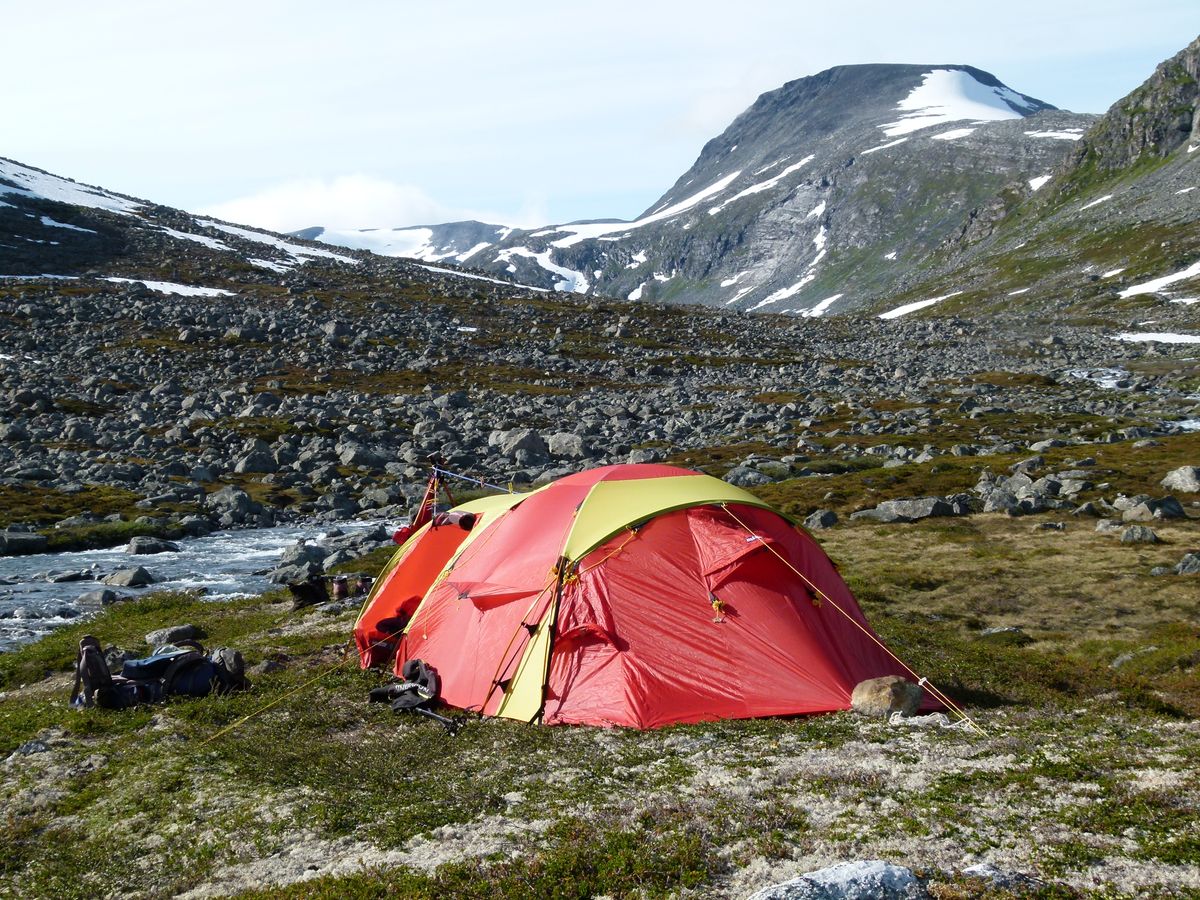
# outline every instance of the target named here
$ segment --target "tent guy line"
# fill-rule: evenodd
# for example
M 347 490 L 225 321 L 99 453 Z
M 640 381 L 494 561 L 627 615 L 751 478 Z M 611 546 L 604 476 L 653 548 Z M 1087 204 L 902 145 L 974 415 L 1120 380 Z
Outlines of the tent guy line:
M 822 601 L 827 601 L 847 619 L 857 627 L 917 680 L 919 686 L 928 687 L 936 697 L 959 716 L 981 735 L 987 736 L 987 732 L 980 726 L 955 703 L 935 686 L 926 676 L 921 676 L 896 655 L 874 635 L 866 629 L 815 585 L 800 571 L 774 549 L 768 541 L 762 543 L 804 582 Z M 752 536 L 756 536 L 724 502 L 721 507 Z

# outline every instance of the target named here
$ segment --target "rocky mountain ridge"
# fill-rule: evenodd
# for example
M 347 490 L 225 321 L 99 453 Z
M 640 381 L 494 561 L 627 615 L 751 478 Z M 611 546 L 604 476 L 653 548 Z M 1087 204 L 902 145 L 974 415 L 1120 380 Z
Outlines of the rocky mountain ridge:
M 1034 316 L 1169 322 L 1194 327 L 1198 322 L 1196 279 L 1200 274 L 1200 126 L 1200 44 L 1199 38 L 1159 66 L 1147 81 L 1117 103 L 1074 145 L 1033 197 L 1017 193 L 1000 194 L 972 212 L 957 235 L 946 242 L 904 293 L 876 303 L 876 309 L 936 296 L 938 311 L 984 313 L 1016 307 Z
M 310 230 L 301 233 L 328 242 L 427 259 L 449 259 L 529 283 L 575 292 L 817 316 L 865 308 L 874 298 L 896 292 L 972 210 L 1005 188 L 1029 194 L 1096 118 L 1065 112 L 1008 88 L 991 75 L 968 66 L 864 65 L 838 67 L 764 94 L 720 135 L 706 144 L 693 167 L 635 221 L 593 220 L 524 231 L 472 223 L 365 232 Z

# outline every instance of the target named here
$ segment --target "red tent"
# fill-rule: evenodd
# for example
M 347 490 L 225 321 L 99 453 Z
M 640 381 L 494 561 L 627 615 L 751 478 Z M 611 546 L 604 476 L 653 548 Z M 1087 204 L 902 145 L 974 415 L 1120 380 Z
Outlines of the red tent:
M 566 477 L 530 493 L 486 498 L 459 506 L 471 526 L 427 524 L 402 546 L 376 586 L 354 630 L 363 666 L 383 664 L 394 651 L 396 672 L 409 659 L 420 658 L 440 673 L 443 700 L 451 706 L 531 721 L 645 727 L 704 720 L 822 712 L 849 708 L 852 689 L 866 678 L 908 672 L 875 636 L 836 568 L 812 537 L 752 495 L 707 475 L 663 465 L 627 465 L 601 468 Z

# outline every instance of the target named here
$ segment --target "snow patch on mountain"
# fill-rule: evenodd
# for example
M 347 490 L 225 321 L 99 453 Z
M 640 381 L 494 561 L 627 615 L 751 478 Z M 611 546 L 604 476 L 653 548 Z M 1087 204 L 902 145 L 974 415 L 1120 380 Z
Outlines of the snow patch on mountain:
M 985 85 L 962 69 L 936 69 L 924 75 L 922 83 L 897 104 L 897 108 L 906 112 L 896 121 L 880 126 L 888 137 L 896 137 L 934 126 L 962 120 L 989 121 L 1021 118 L 1037 109 L 1021 95 L 1005 87 Z
M 1084 135 L 1083 129 L 1065 129 L 1067 130 L 1024 131 L 1025 135 L 1030 137 L 1052 139 L 1079 141 Z
M 776 185 L 779 181 L 801 168 L 814 159 L 815 155 L 810 154 L 800 161 L 786 168 L 771 178 L 754 184 L 744 189 L 717 206 L 713 207 L 708 210 L 709 215 L 715 215 L 729 205 L 743 198 L 769 189 Z
M 800 312 L 801 317 L 820 317 L 838 300 L 845 294 L 838 293 L 821 301 L 811 308 Z
M 547 250 L 537 253 L 526 247 L 518 247 L 501 250 L 495 261 L 502 262 L 510 261 L 513 256 L 532 258 L 542 268 L 559 276 L 561 280 L 557 281 L 554 286 L 555 291 L 565 291 L 583 294 L 587 292 L 590 286 L 586 277 L 583 273 L 555 264 L 551 258 L 552 250 Z M 510 271 L 516 271 L 514 266 Z
M 175 238 L 194 242 L 215 250 L 230 251 L 231 249 L 228 245 L 218 239 L 203 235 L 199 235 L 180 231 L 165 226 L 160 228 L 161 231 Z M 285 272 L 287 268 L 280 270 Z
M 92 229 L 83 228 L 66 223 L 59 222 L 47 216 L 42 215 L 40 219 L 41 224 L 47 227 L 53 227 L 85 233 L 96 234 L 97 232 Z
M 1135 333 L 1121 333 L 1115 336 L 1117 340 L 1129 342 L 1154 342 L 1174 344 L 1185 344 L 1200 343 L 1200 335 L 1163 332 L 1137 332 Z
M 862 151 L 863 155 L 874 153 L 883 150 L 900 145 L 906 142 L 909 138 L 898 138 L 900 139 L 879 145 L 878 145 Z
M 507 286 L 514 286 L 513 282 L 442 267 L 427 265 L 422 265 L 421 268 L 432 273 L 452 275 L 456 277 L 482 281 Z M 529 285 L 516 284 L 515 286 L 537 292 L 546 293 L 548 289 Z
M 142 205 L 132 200 L 112 194 L 101 189 L 79 184 L 73 181 L 36 170 L 7 159 L 0 159 L 0 195 L 13 195 L 35 199 L 43 199 L 132 216 Z
M 472 256 L 493 245 L 491 242 L 479 242 L 465 252 L 455 257 L 458 262 L 464 262 Z
M 742 173 L 740 169 L 727 175 L 693 195 L 643 218 L 632 222 L 585 223 L 581 224 L 559 226 L 557 231 L 568 232 L 570 236 L 552 242 L 552 247 L 565 248 L 573 246 L 584 240 L 614 233 L 627 231 L 670 218 L 693 207 L 704 200 L 724 190 Z
M 1080 207 L 1080 211 L 1089 209 L 1101 204 L 1111 199 L 1113 195 L 1111 194 L 1106 194 Z
M 1030 189 L 1035 192 L 1045 185 L 1052 177 L 1052 175 L 1046 175 L 1042 176 L 1039 176 L 1029 180 Z
M 932 138 L 936 140 L 950 141 L 959 139 L 971 135 L 976 129 L 974 128 L 958 128 L 932 135 Z
M 309 247 L 289 242 L 269 234 L 235 226 L 225 224 L 212 220 L 197 220 L 200 225 L 216 229 L 243 239 L 267 245 L 291 255 L 297 263 L 311 262 L 311 258 L 324 258 L 357 266 L 359 260 L 321 249 Z
M 1178 272 L 1149 281 L 1134 285 L 1120 292 L 1120 298 L 1128 298 L 1140 294 L 1155 293 L 1175 283 L 1200 276 L 1200 259 L 1188 267 Z
M 886 320 L 895 319 L 916 311 L 929 307 L 957 295 L 962 293 L 962 291 L 955 291 L 948 294 L 906 304 L 888 311 L 879 315 L 878 318 Z
M 385 256 L 397 256 L 433 262 L 455 256 L 456 250 L 435 247 L 432 242 L 433 234 L 432 228 L 413 228 L 341 230 L 324 230 L 318 237 L 321 242 L 368 251 Z
M 104 278 L 107 281 L 117 283 L 139 283 L 152 290 L 159 293 L 186 296 L 208 297 L 233 296 L 233 292 L 221 289 L 186 285 L 164 281 L 133 279 L 113 276 Z

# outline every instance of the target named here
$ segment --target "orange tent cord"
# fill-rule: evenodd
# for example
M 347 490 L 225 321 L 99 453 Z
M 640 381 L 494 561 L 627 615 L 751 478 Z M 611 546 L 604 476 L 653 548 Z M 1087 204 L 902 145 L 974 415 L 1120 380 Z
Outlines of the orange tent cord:
M 906 671 L 916 679 L 918 684 L 929 688 L 936 698 L 942 702 L 982 735 L 988 734 L 956 704 L 926 678 L 919 675 L 858 621 L 820 589 L 766 541 L 760 542 L 800 578 L 822 601 L 827 601 Z M 721 506 L 749 535 L 756 536 L 754 532 L 731 510 L 727 504 L 722 502 Z

